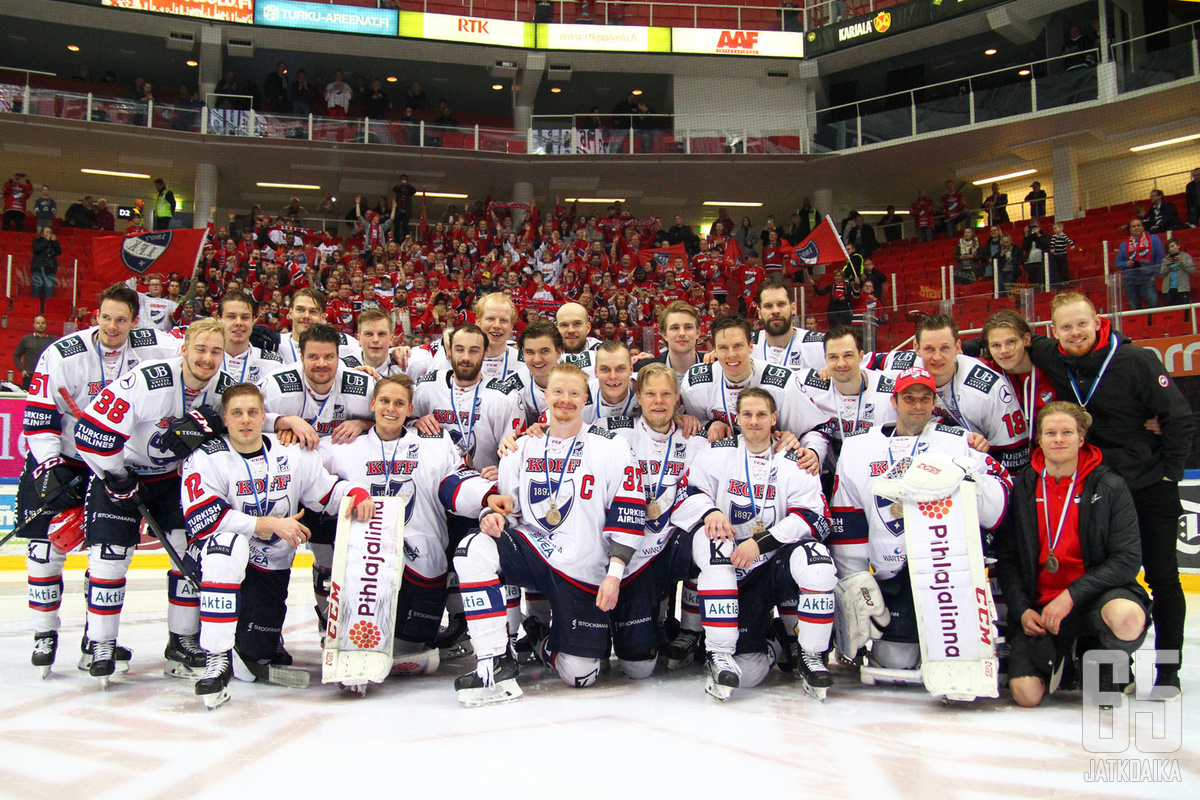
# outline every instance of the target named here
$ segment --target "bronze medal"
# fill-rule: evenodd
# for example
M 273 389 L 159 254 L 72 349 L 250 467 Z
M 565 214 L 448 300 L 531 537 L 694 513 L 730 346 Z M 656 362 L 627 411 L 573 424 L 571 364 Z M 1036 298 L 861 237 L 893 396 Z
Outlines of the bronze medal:
M 904 513 L 902 504 L 895 502 L 890 507 L 890 513 L 894 519 L 902 519 Z
M 546 514 L 546 521 L 552 526 L 556 526 L 560 524 L 562 520 L 562 513 L 557 509 L 556 505 L 552 502 L 549 510 Z
M 646 518 L 651 521 L 657 520 L 661 516 L 662 512 L 657 499 L 651 499 L 646 506 Z
M 1050 553 L 1045 563 L 1046 571 L 1052 574 L 1056 573 L 1059 568 L 1059 561 L 1053 553 Z
M 755 537 L 766 533 L 766 528 L 759 519 L 756 519 L 752 527 L 752 536 Z

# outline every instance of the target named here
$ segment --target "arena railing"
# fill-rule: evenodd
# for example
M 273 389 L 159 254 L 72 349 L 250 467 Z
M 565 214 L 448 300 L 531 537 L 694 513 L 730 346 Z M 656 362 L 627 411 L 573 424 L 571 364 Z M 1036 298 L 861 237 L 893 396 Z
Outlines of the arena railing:
M 585 124 L 582 117 L 535 115 L 528 130 L 473 126 L 444 127 L 432 122 L 267 114 L 237 107 L 237 96 L 209 96 L 207 105 L 177 106 L 41 88 L 10 82 L 0 83 L 0 113 L 14 113 L 205 134 L 418 147 L 545 155 L 715 154 L 736 155 L 776 154 L 795 155 L 849 150 L 1058 109 L 1101 102 L 1101 83 L 1116 64 L 1116 93 L 1151 91 L 1200 76 L 1200 54 L 1194 23 L 1153 35 L 1188 36 L 1186 42 L 1144 54 L 1145 36 L 1111 45 L 1117 61 L 1096 65 L 1093 58 L 1076 65 L 1079 54 L 1050 58 L 815 111 L 815 130 L 802 123 L 793 127 L 763 125 L 736 130 L 681 129 L 670 114 L 635 116 L 605 115 L 603 128 Z

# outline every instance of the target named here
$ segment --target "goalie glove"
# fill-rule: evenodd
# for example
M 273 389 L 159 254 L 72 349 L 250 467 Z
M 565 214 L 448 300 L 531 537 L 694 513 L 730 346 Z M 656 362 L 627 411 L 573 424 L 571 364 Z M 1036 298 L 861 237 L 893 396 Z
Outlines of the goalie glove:
M 184 459 L 206 442 L 222 435 L 226 431 L 221 417 L 206 408 L 197 408 L 189 411 L 183 416 L 172 421 L 163 437 L 163 447 L 180 459 Z
M 901 503 L 931 501 L 949 496 L 967 476 L 964 466 L 960 466 L 954 458 L 937 454 L 924 454 L 911 459 L 903 459 L 884 475 L 874 481 L 871 488 L 873 494 Z
M 86 480 L 67 465 L 62 457 L 53 457 L 36 467 L 32 473 L 35 488 L 45 508 L 56 512 L 75 506 L 82 505 Z
M 255 324 L 250 335 L 250 343 L 254 346 L 266 352 L 277 352 L 281 339 L 280 334 L 265 325 Z
M 76 505 L 58 513 L 50 521 L 48 527 L 48 538 L 50 542 L 59 552 L 66 554 L 77 548 L 84 539 L 83 523 L 84 517 L 84 511 L 82 506 Z
M 840 653 L 853 660 L 858 653 L 870 640 L 880 638 L 892 618 L 885 604 L 877 582 L 869 572 L 861 572 L 839 580 L 834 589 L 835 601 L 835 641 Z

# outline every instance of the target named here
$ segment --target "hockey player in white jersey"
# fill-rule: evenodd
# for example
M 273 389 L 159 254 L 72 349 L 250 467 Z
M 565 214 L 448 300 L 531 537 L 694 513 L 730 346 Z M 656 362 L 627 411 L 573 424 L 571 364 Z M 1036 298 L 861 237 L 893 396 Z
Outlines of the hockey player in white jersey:
M 517 311 L 510 296 L 502 292 L 492 292 L 481 297 L 474 305 L 476 324 L 487 334 L 487 347 L 481 367 L 481 372 L 485 383 L 495 380 L 505 380 L 517 369 L 520 360 L 517 349 L 510 344 L 512 338 Z
M 180 357 L 139 364 L 133 371 L 105 387 L 83 412 L 75 428 L 75 446 L 92 475 L 85 502 L 89 576 L 88 633 L 94 652 L 89 672 L 106 686 L 115 668 L 114 655 L 125 594 L 125 577 L 138 541 L 141 503 L 152 514 L 177 553 L 185 551 L 186 539 L 181 509 L 178 503 L 180 456 L 166 438 L 167 426 L 193 409 L 219 410 L 220 396 L 233 382 L 221 369 L 225 335 L 224 325 L 214 319 L 203 319 L 190 325 Z M 172 640 L 167 649 L 166 674 L 186 678 L 195 677 L 196 663 L 192 649 L 197 631 L 190 611 L 197 603 L 196 589 L 174 568 L 168 575 L 168 629 Z
M 545 391 L 550 371 L 559 361 L 562 351 L 562 338 L 556 326 L 547 320 L 538 320 L 527 325 L 518 339 L 518 345 L 523 359 L 504 381 L 489 382 L 490 386 L 511 395 L 515 391 L 523 420 L 523 428 L 536 423 L 546 410 Z
M 282 360 L 278 353 L 263 350 L 250 344 L 250 336 L 254 326 L 256 303 L 250 295 L 240 291 L 232 291 L 224 294 L 218 304 L 218 318 L 225 324 L 227 335 L 223 369 L 238 383 L 247 382 L 257 384 L 270 373 L 282 366 Z
M 326 323 L 326 299 L 324 294 L 316 289 L 306 288 L 296 291 L 292 298 L 289 318 L 291 326 L 290 336 L 284 336 L 280 344 L 278 354 L 285 365 L 296 364 L 302 360 L 301 336 L 310 326 Z M 361 360 L 361 348 L 355 340 L 339 332 L 338 338 L 339 358 L 352 356 Z
M 228 433 L 205 442 L 182 464 L 181 495 L 190 541 L 186 557 L 200 568 L 199 605 L 191 609 L 192 625 L 199 629 L 200 643 L 206 653 L 206 666 L 194 689 L 210 709 L 229 700 L 228 685 L 232 677 L 252 681 L 263 675 L 277 654 L 286 607 L 290 571 L 296 548 L 310 539 L 310 530 L 299 521 L 303 505 L 335 515 L 344 495 L 354 499 L 353 511 L 361 521 L 374 514 L 374 503 L 364 486 L 332 476 L 322 465 L 319 453 L 281 445 L 276 437 L 262 434 L 265 417 L 260 389 L 245 382 L 227 390 L 223 399 L 223 417 Z M 247 566 L 257 579 L 247 583 Z
M 604 341 L 594 352 L 593 378 L 589 381 L 589 393 L 594 403 L 591 419 L 585 409 L 584 420 L 587 424 L 610 416 L 631 416 L 638 407 L 638 398 L 631 381 L 632 367 L 630 351 L 624 343 L 617 341 Z
M 987 440 L 990 455 L 1014 473 L 1028 465 L 1029 453 L 1029 437 L 1028 424 L 1020 403 L 1005 376 L 976 359 L 963 354 L 957 324 L 948 315 L 931 315 L 921 319 L 916 328 L 916 349 L 924 368 L 933 375 L 936 383 L 937 415 L 943 422 L 964 428 L 969 433 L 979 434 Z
M 770 276 L 759 285 L 756 295 L 759 317 L 764 327 L 763 331 L 756 332 L 752 354 L 755 359 L 767 364 L 793 369 L 805 368 L 819 371 L 824 365 L 824 334 L 794 327 L 793 322 L 796 312 L 791 291 L 781 276 Z
M 339 358 L 341 334 L 328 324 L 312 324 L 300 336 L 300 363 L 289 365 L 269 375 L 260 385 L 263 394 L 267 429 L 280 434 L 281 442 L 290 443 L 295 439 L 306 449 L 315 450 L 321 439 L 330 438 L 333 443 L 352 441 L 372 426 L 373 418 L 370 409 L 370 398 L 376 381 L 365 373 L 347 368 Z M 313 533 L 309 546 L 313 553 L 313 582 L 319 630 L 324 630 L 328 601 L 328 581 L 332 564 L 336 522 L 333 517 L 312 510 L 301 520 Z
M 358 341 L 362 349 L 361 356 L 347 356 L 341 360 L 346 366 L 364 371 L 377 379 L 405 373 L 393 355 L 392 341 L 393 327 L 390 317 L 379 308 L 370 308 L 360 314 L 357 321 Z
M 482 362 L 488 336 L 476 325 L 467 324 L 456 328 L 451 339 L 452 368 L 427 374 L 417 381 L 412 412 L 419 430 L 432 435 L 446 428 L 469 464 L 480 470 L 499 464 L 498 448 L 504 436 L 522 427 L 523 419 L 516 390 L 502 380 L 488 386 L 482 377 Z
M 325 466 L 330 472 L 368 489 L 373 497 L 399 497 L 404 499 L 404 575 L 398 598 L 396 642 L 393 652 L 397 659 L 424 665 L 430 672 L 437 668 L 437 649 L 429 649 L 436 638 L 446 603 L 449 541 L 446 512 L 476 520 L 486 505 L 487 498 L 495 493 L 495 483 L 481 478 L 478 472 L 467 466 L 447 431 L 431 435 L 405 425 L 411 412 L 414 383 L 407 375 L 395 375 L 378 381 L 371 402 L 376 425 L 352 443 L 336 445 L 324 440 L 320 448 Z
M 774 452 L 771 432 L 777 421 L 774 396 L 759 387 L 743 390 L 737 401 L 742 434 L 714 443 L 705 457 L 695 462 L 679 486 L 671 521 L 692 536 L 692 558 L 699 570 L 699 600 L 708 656 L 706 692 L 725 701 L 735 688 L 758 685 L 771 667 L 766 640 L 773 606 L 799 601 L 796 635 L 800 649 L 796 671 L 810 694 L 822 699 L 832 682 L 823 660 L 832 633 L 834 565 L 823 542 L 830 532 L 827 509 L 818 479 L 798 465 L 795 451 Z
M 586 394 L 586 377 L 576 366 L 563 364 L 552 369 L 547 394 L 551 411 L 545 438 L 523 437 L 516 452 L 507 454 L 500 465 L 498 488 L 508 515 L 496 513 L 481 516 L 480 531 L 467 536 L 456 550 L 454 559 L 478 664 L 476 670 L 456 680 L 460 703 L 471 706 L 510 700 L 521 695 L 515 680 L 517 671 L 505 631 L 506 606 L 501 582 L 534 588 L 550 600 L 553 616 L 548 642 L 540 654 L 569 686 L 592 686 L 609 651 L 610 611 L 616 606 L 626 568 L 640 546 L 645 522 L 645 501 L 641 470 L 628 446 L 605 428 L 584 426 L 581 415 Z
M 602 341 L 588 335 L 590 331 L 590 323 L 587 311 L 582 305 L 574 302 L 568 302 L 559 307 L 555 316 L 555 321 L 562 337 L 563 345 L 562 362 L 573 364 L 585 372 L 589 379 L 594 377 L 595 351 Z
M 760 387 L 772 394 L 779 410 L 777 418 L 779 428 L 795 434 L 810 452 L 802 455 L 802 466 L 816 470 L 828 450 L 828 439 L 820 429 L 830 421 L 829 416 L 821 412 L 803 391 L 789 369 L 770 366 L 751 357 L 751 327 L 749 321 L 733 316 L 723 316 L 713 323 L 712 334 L 718 361 L 712 364 L 696 364 L 684 377 L 681 388 L 682 401 L 685 412 L 704 422 L 713 421 L 706 432 L 709 442 L 725 438 L 733 432 L 737 423 L 737 397 L 742 390 L 749 387 Z
M 96 327 L 63 336 L 44 351 L 30 379 L 23 422 L 27 453 L 17 493 L 17 521 L 29 543 L 27 557 L 29 603 L 34 634 L 33 665 L 48 675 L 56 655 L 63 581 L 62 574 L 66 554 L 83 542 L 82 514 L 83 496 L 90 474 L 76 451 L 74 435 L 78 411 L 89 404 L 108 384 L 127 374 L 143 361 L 172 357 L 178 353 L 181 339 L 149 329 L 138 329 L 138 300 L 136 292 L 118 283 L 100 294 Z M 91 667 L 91 649 L 85 634 L 80 669 Z M 129 650 L 118 647 L 117 662 L 126 667 Z M 55 543 L 48 539 L 52 520 Z
M 884 373 L 866 369 L 862 366 L 863 356 L 859 331 L 850 326 L 836 326 L 824 336 L 825 371 L 829 376 L 828 380 L 822 379 L 818 373 L 807 369 L 797 375 L 803 378 L 801 386 L 821 411 L 830 416 L 832 424 L 826 429 L 832 439 L 838 440 L 834 450 L 840 452 L 840 442 L 875 426 L 895 421 L 895 413 L 890 402 L 894 381 Z M 836 462 L 836 452 L 826 462 L 831 469 Z
M 1008 473 L 996 459 L 970 448 L 965 430 L 941 424 L 935 417 L 935 382 L 931 372 L 916 366 L 900 374 L 892 400 L 896 413 L 896 424 L 875 427 L 845 441 L 839 461 L 831 507 L 833 531 L 829 541 L 841 585 L 854 587 L 847 597 L 869 597 L 870 614 L 874 641 L 869 654 L 870 666 L 913 671 L 919 663 L 919 637 L 905 549 L 903 509 L 891 500 L 872 493 L 872 482 L 903 462 L 925 454 L 950 455 L 976 485 L 980 527 L 990 530 L 999 524 L 1005 512 L 1010 485 Z M 865 609 L 842 609 L 849 616 Z M 855 658 L 858 653 L 843 653 L 848 658 Z
M 646 522 L 641 544 L 628 565 L 619 600 L 612 613 L 613 646 L 623 673 L 632 680 L 650 677 L 657 662 L 660 599 L 666 596 L 671 585 L 685 577 L 691 562 L 689 547 L 678 564 L 671 564 L 670 554 L 683 548 L 671 547 L 676 529 L 672 522 L 676 486 L 696 457 L 708 449 L 708 441 L 701 435 L 688 435 L 674 421 L 679 396 L 678 379 L 673 370 L 658 361 L 643 368 L 637 376 L 636 389 L 640 410 L 639 415 L 604 417 L 597 422 L 629 444 L 643 473 L 643 485 L 646 502 Z

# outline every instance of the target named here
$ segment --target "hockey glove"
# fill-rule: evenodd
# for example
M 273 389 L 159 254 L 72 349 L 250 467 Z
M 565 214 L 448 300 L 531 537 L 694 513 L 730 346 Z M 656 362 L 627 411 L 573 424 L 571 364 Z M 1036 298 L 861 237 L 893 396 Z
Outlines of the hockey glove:
M 277 352 L 281 339 L 279 333 L 264 325 L 259 324 L 255 324 L 250 335 L 250 341 L 252 345 L 264 351 L 273 352 Z
M 220 437 L 225 431 L 225 426 L 220 416 L 206 408 L 196 408 L 179 418 L 175 419 L 170 423 L 164 436 L 162 446 L 180 459 L 184 459 L 209 440 Z
M 872 639 L 878 639 L 891 620 L 891 616 L 883 600 L 881 592 L 875 578 L 868 572 L 861 572 L 839 580 L 834 589 L 835 601 L 835 640 L 839 651 L 849 659 L 853 660 L 861 649 Z
M 66 554 L 77 548 L 84 539 L 84 532 L 83 528 L 84 512 L 82 506 L 76 505 L 58 513 L 50 521 L 48 528 L 48 538 L 51 544 L 60 552 Z
M 135 510 L 140 501 L 140 494 L 143 490 L 139 477 L 135 472 L 127 469 L 120 474 L 106 473 L 103 482 L 106 493 L 111 501 L 119 507 L 130 511 Z
M 35 488 L 45 508 L 57 512 L 83 503 L 83 496 L 87 480 L 70 468 L 62 458 L 54 457 L 39 465 L 32 473 Z

